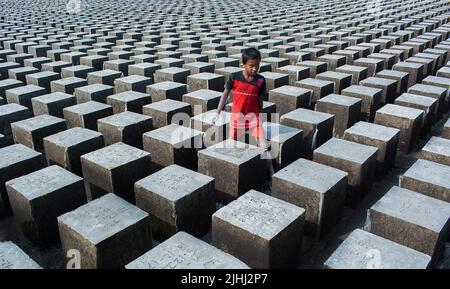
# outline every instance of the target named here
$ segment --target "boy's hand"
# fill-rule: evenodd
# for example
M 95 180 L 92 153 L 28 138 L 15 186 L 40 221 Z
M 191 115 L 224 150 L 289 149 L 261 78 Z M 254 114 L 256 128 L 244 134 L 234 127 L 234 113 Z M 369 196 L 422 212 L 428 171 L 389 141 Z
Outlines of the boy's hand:
M 216 111 L 214 117 L 212 119 L 212 124 L 215 124 L 218 119 L 220 115 L 220 113 Z

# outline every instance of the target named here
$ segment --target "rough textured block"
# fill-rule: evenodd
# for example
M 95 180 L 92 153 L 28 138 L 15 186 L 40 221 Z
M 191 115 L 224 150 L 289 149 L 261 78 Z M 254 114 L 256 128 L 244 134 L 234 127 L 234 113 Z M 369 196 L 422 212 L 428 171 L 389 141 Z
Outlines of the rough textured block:
M 165 82 L 156 83 L 152 85 L 147 86 L 146 93 L 150 95 L 153 103 L 156 102 L 167 99 L 171 99 L 181 101 L 183 95 L 187 93 L 187 85 L 185 84 L 175 82 L 171 81 L 163 81 Z
M 36 245 L 40 247 L 45 247 L 50 245 L 59 241 L 57 218 L 60 215 L 73 210 L 86 203 L 86 195 L 84 190 L 82 178 L 58 166 L 54 165 L 20 177 L 10 180 L 5 184 L 16 223 L 26 237 Z
M 280 67 L 275 69 L 274 71 L 280 73 L 289 75 L 289 85 L 293 86 L 296 82 L 309 77 L 310 73 L 310 69 L 309 67 L 294 65 L 285 65 L 287 66 Z
M 417 63 L 409 62 L 398 62 L 398 63 L 394 65 L 392 69 L 395 71 L 399 71 L 409 73 L 408 86 L 408 88 L 419 82 L 422 77 L 424 66 L 425 65 Z
M 334 121 L 334 115 L 300 108 L 281 116 L 280 121 L 281 124 L 303 130 L 303 135 L 305 146 L 305 154 L 310 155 L 315 148 L 320 146 L 332 137 Z
M 0 97 L 6 98 L 6 91 L 11 89 L 19 87 L 25 85 L 21 81 L 9 78 L 10 79 L 0 80 Z
M 370 231 L 372 233 L 431 256 L 432 260 L 431 262 L 434 263 L 444 248 L 445 241 L 449 232 L 450 220 L 450 204 L 448 203 L 410 190 L 394 186 L 376 203 L 369 209 L 368 216 L 370 223 Z
M 304 222 L 305 218 L 305 209 L 296 206 L 256 191 L 251 190 L 238 199 L 217 211 L 212 218 L 212 244 L 216 247 L 235 256 L 253 268 L 261 269 L 276 268 L 282 268 L 291 266 L 296 262 L 297 255 L 301 249 Z M 289 248 L 289 250 L 282 249 Z
M 209 244 L 194 237 L 184 232 L 179 232 L 173 236 L 148 252 L 127 265 L 125 269 L 250 269 L 247 265 L 233 256 L 222 251 Z M 185 254 L 189 254 L 187 258 Z
M 152 83 L 151 78 L 143 76 L 137 75 L 131 75 L 129 76 L 115 79 L 114 82 L 115 91 L 116 93 L 120 93 L 128 91 L 134 91 L 144 93 L 146 92 L 146 86 L 151 84 Z
M 346 129 L 354 124 L 360 120 L 361 112 L 362 100 L 358 98 L 346 96 L 335 94 L 331 94 L 319 100 L 318 100 L 315 106 L 315 110 L 326 113 L 333 114 L 334 116 L 333 136 L 338 137 L 342 137 Z
M 206 112 L 213 109 L 217 108 L 222 94 L 221 92 L 211 90 L 207 89 L 200 89 L 183 95 L 183 102 L 191 104 L 192 114 L 195 115 Z
M 368 73 L 368 68 L 361 66 L 348 65 L 344 65 L 336 68 L 336 72 L 353 75 L 352 76 L 352 80 L 351 84 L 353 85 L 357 85 L 360 81 L 366 78 Z
M 153 125 L 155 128 L 159 128 L 163 127 L 172 123 L 177 123 L 179 118 L 184 120 L 186 119 L 185 123 L 183 123 L 184 126 L 188 126 L 187 118 L 192 114 L 191 110 L 191 106 L 187 103 L 175 100 L 170 99 L 166 99 L 161 101 L 156 102 L 143 106 L 143 115 L 150 116 L 153 120 Z M 177 114 L 182 114 L 182 117 L 181 117 Z
M 422 82 L 423 84 L 437 86 L 443 88 L 447 90 L 447 93 L 445 97 L 445 103 L 444 108 L 447 109 L 449 108 L 450 104 L 450 93 L 448 92 L 450 85 L 450 79 L 444 77 L 434 76 L 427 76 Z
M 68 107 L 63 110 L 64 117 L 67 123 L 67 128 L 80 127 L 85 128 L 93 130 L 98 130 L 97 124 L 97 120 L 105 117 L 113 115 L 113 110 L 111 106 L 99 102 L 93 101 L 89 101 L 80 104 Z
M 373 122 L 377 110 L 381 105 L 381 100 L 383 92 L 382 89 L 367 87 L 360 85 L 353 85 L 341 91 L 342 95 L 344 95 L 359 98 L 362 100 L 361 115 L 361 119 L 369 122 Z
M 108 194 L 103 197 L 93 201 L 73 211 L 58 217 L 58 224 L 64 253 L 71 249 L 77 249 L 80 253 L 81 268 L 87 269 L 104 268 L 122 268 L 127 264 L 152 248 L 152 241 L 149 215 L 145 212 L 113 194 Z
M 271 147 L 269 152 L 275 161 L 275 170 L 285 167 L 299 158 L 304 155 L 305 151 L 304 153 L 303 131 L 299 129 L 279 124 L 279 123 L 264 122 L 263 127 L 265 135 L 265 139 L 269 141 Z
M 399 186 L 413 191 L 418 192 L 443 201 L 450 202 L 450 183 L 448 177 L 450 170 L 450 166 L 445 165 L 422 159 L 418 159 L 399 179 Z
M 114 115 L 125 111 L 129 111 L 138 113 L 142 114 L 142 108 L 143 106 L 151 103 L 151 98 L 148 94 L 135 91 L 127 91 L 119 93 L 107 97 L 107 104 L 111 105 L 113 109 Z
M 428 141 L 422 149 L 419 154 L 419 158 L 439 163 L 445 165 L 450 166 L 450 140 L 444 138 L 432 136 Z
M 281 73 L 271 72 L 265 72 L 259 73 L 265 78 L 266 84 L 266 96 L 270 90 L 286 85 L 289 85 L 289 75 Z
M 161 241 L 170 237 L 180 231 L 184 231 L 197 237 L 201 237 L 208 232 L 211 224 L 211 217 L 215 209 L 214 188 L 214 179 L 191 170 L 175 165 L 171 165 L 135 183 L 136 205 L 140 208 L 149 213 L 151 217 L 152 234 L 155 239 Z
M 0 217 L 11 212 L 8 196 L 6 191 L 5 182 L 40 169 L 45 166 L 45 160 L 42 154 L 20 144 L 14 144 L 16 145 L 7 146 L 3 148 L 0 148 L 0 153 L 2 156 L 0 159 Z
M 202 144 L 203 132 L 183 126 L 175 124 L 171 124 L 143 134 L 143 149 L 149 152 L 152 157 L 152 162 L 162 167 L 176 164 L 193 170 L 197 170 L 197 165 L 198 161 L 196 149 L 202 149 Z
M 324 264 L 325 267 L 331 269 L 427 269 L 430 265 L 431 258 L 427 255 L 407 247 L 365 231 L 359 229 L 355 229 L 326 261 Z M 376 254 L 380 263 L 375 263 L 374 254 Z
M 348 182 L 349 188 L 347 194 L 347 204 L 354 206 L 371 188 L 376 167 L 377 149 L 376 147 L 365 145 L 336 138 L 333 138 L 315 150 L 313 154 L 313 161 L 321 163 L 348 172 Z
M 109 193 L 114 193 L 130 202 L 134 203 L 134 182 L 150 174 L 152 171 L 150 153 L 122 143 L 117 143 L 81 156 L 81 160 L 82 168 L 88 200 L 94 199 Z
M 57 164 L 74 173 L 82 177 L 82 171 L 80 157 L 82 155 L 101 148 L 104 146 L 103 136 L 99 133 L 88 129 L 77 127 L 75 127 L 47 137 L 43 139 L 46 159 L 49 165 Z
M 114 94 L 114 87 L 108 85 L 100 84 L 91 84 L 93 85 L 88 85 L 76 88 L 75 87 L 74 94 L 77 100 L 77 103 L 82 103 L 90 101 L 95 101 L 103 103 L 106 103 L 107 97 L 110 95 Z
M 24 252 L 16 245 L 12 242 L 8 241 L 9 242 L 0 242 L 0 258 L 1 260 L 0 265 L 0 269 L 42 269 L 42 267 L 33 260 Z
M 60 79 L 60 74 L 55 72 L 45 71 L 44 72 L 40 72 L 26 75 L 26 81 L 28 85 L 32 85 L 31 84 L 42 87 L 46 89 L 47 93 L 51 93 L 51 82 L 55 81 Z
M 102 84 L 112 86 L 114 86 L 114 80 L 123 77 L 123 73 L 119 71 L 107 69 L 104 69 L 104 70 L 93 72 L 88 73 L 87 78 L 88 83 L 89 85 L 98 84 Z
M 148 116 L 128 111 L 117 114 L 100 119 L 97 122 L 99 132 L 103 135 L 106 145 L 115 144 L 113 143 L 122 142 L 142 149 L 142 134 L 153 129 L 152 118 Z
M 154 75 L 154 79 L 155 83 L 169 82 L 173 82 L 185 84 L 187 83 L 187 79 L 190 74 L 190 70 L 188 69 L 177 67 L 167 67 L 169 68 L 164 68 L 156 71 Z
M 433 85 L 421 84 L 416 84 L 407 89 L 408 93 L 414 94 L 421 95 L 434 98 L 438 101 L 437 105 L 438 107 L 437 111 L 439 117 L 445 110 L 445 100 L 446 96 L 448 93 L 448 88 L 445 88 Z
M 352 75 L 347 73 L 335 72 L 331 71 L 327 71 L 316 75 L 316 79 L 330 81 L 334 83 L 334 92 L 338 94 L 344 89 L 350 86 L 352 82 Z
M 203 174 L 213 177 L 215 181 L 216 199 L 222 201 L 226 202 L 234 199 L 251 189 L 260 189 L 265 179 L 265 161 L 262 157 L 263 150 L 258 147 L 229 139 L 223 141 L 198 152 L 198 171 Z
M 205 89 L 217 91 L 221 92 L 224 90 L 225 78 L 223 75 L 206 72 L 202 73 L 191 75 L 187 77 L 187 84 L 190 92 L 196 91 L 201 89 Z
M 212 110 L 196 115 L 191 118 L 191 128 L 201 131 L 205 132 L 204 141 L 204 145 L 207 147 L 216 144 L 225 140 L 228 136 L 230 121 L 231 117 L 231 113 L 223 111 L 221 112 L 217 120 L 213 125 L 212 120 L 216 113 L 216 110 Z
M 61 118 L 63 117 L 63 109 L 67 107 L 72 106 L 76 104 L 76 98 L 72 94 L 68 94 L 63 92 L 54 92 L 54 93 L 42 95 L 43 96 L 34 97 L 31 101 L 33 109 L 34 116 L 42 115 L 46 115 L 44 114 L 50 115 Z
M 27 107 L 14 103 L 9 104 L 0 105 L 0 132 L 5 136 L 7 144 L 12 143 L 12 133 L 10 124 L 14 122 L 26 119 L 30 117 L 30 111 Z
M 334 92 L 334 88 L 335 84 L 331 81 L 308 78 L 302 80 L 295 83 L 295 86 L 300 87 L 306 89 L 312 90 L 312 96 L 311 105 L 313 105 L 321 98 L 325 97 L 325 96 Z
M 6 90 L 5 92 L 8 103 L 15 103 L 28 107 L 31 111 L 32 107 L 32 103 L 31 99 L 35 97 L 44 95 L 46 92 L 45 88 L 33 85 L 27 85 L 25 86 L 20 86 L 16 88 Z
M 433 123 L 437 118 L 438 105 L 438 100 L 433 98 L 420 95 L 412 94 L 408 93 L 404 93 L 396 98 L 394 104 L 423 110 L 424 113 L 423 118 L 422 131 L 423 135 L 428 132 L 431 127 Z
M 377 159 L 377 164 L 376 175 L 380 177 L 388 173 L 390 169 L 394 166 L 399 139 L 400 130 L 398 129 L 362 121 L 357 123 L 345 131 L 343 137 L 345 140 L 371 146 L 378 148 Z
M 450 118 L 449 118 L 444 125 L 441 137 L 448 139 L 450 139 Z
M 306 108 L 311 107 L 312 90 L 299 87 L 291 86 L 286 86 L 288 85 L 273 89 L 269 91 L 269 101 L 275 103 L 276 107 L 276 112 L 280 114 L 280 116 L 301 107 Z
M 424 112 L 422 110 L 391 104 L 387 104 L 376 112 L 375 123 L 386 126 L 400 129 L 399 143 L 398 148 L 400 151 L 408 153 L 417 145 L 421 127 L 422 125 Z
M 399 95 L 407 91 L 409 78 L 409 73 L 400 71 L 390 70 L 383 70 L 379 72 L 374 76 L 376 77 L 395 80 L 397 81 L 396 94 Z
M 304 159 L 299 159 L 272 176 L 272 196 L 288 202 L 305 209 L 305 234 L 318 238 L 331 229 L 340 220 L 343 210 L 347 185 L 347 173 L 343 171 Z
M 381 98 L 381 103 L 393 103 L 397 95 L 396 94 L 397 81 L 395 80 L 376 77 L 370 77 L 361 81 L 360 80 L 360 85 L 374 88 L 378 88 L 382 90 L 383 92 Z
M 43 138 L 56 133 L 66 130 L 66 124 L 65 120 L 60 118 L 48 115 L 40 115 L 34 117 L 12 123 L 11 127 L 15 143 L 19 143 L 24 145 L 37 151 L 44 152 L 43 142 Z

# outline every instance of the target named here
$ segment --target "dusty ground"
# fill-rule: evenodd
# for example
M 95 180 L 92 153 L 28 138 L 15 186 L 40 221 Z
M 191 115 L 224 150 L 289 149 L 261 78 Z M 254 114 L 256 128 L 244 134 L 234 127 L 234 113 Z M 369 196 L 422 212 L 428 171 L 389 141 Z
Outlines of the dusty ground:
M 345 238 L 356 228 L 361 228 L 365 227 L 367 209 L 369 208 L 385 194 L 391 187 L 398 184 L 398 177 L 406 171 L 414 162 L 417 158 L 417 153 L 426 143 L 431 136 L 440 136 L 444 124 L 450 115 L 450 113 L 446 113 L 443 117 L 441 121 L 436 124 L 426 138 L 422 139 L 418 147 L 411 154 L 406 154 L 398 153 L 394 169 L 380 181 L 376 181 L 373 186 L 371 192 L 369 192 L 356 209 L 345 208 L 342 220 L 336 225 L 334 229 L 325 236 L 322 241 L 318 242 L 304 241 L 303 255 L 300 261 L 298 268 L 321 268 L 323 264 Z M 54 246 L 43 250 L 38 250 L 14 227 L 14 218 L 10 217 L 0 221 L 0 241 L 7 240 L 13 241 L 17 244 L 37 262 L 44 268 L 65 268 L 66 260 L 60 244 Z M 450 268 L 450 242 L 446 242 L 446 252 L 436 268 Z M 210 233 L 202 238 L 204 241 L 210 241 Z

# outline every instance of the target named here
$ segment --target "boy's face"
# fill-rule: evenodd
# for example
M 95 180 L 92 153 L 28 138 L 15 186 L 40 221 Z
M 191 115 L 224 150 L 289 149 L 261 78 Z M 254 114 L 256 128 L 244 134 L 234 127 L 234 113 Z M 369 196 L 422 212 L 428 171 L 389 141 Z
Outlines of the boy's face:
M 260 60 L 247 60 L 247 61 L 243 66 L 246 71 L 247 74 L 252 76 L 256 75 L 259 69 L 260 64 Z

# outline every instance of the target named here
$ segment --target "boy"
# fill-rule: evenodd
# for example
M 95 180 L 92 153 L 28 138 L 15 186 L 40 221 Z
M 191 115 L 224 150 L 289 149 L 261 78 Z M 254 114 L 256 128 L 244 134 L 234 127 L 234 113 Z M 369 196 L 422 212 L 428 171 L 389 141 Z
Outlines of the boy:
M 264 77 L 258 73 L 261 57 L 260 52 L 254 48 L 249 48 L 243 51 L 242 56 L 244 70 L 237 72 L 231 74 L 225 85 L 225 89 L 221 98 L 215 115 L 212 123 L 216 122 L 226 102 L 230 90 L 233 90 L 233 101 L 232 110 L 229 133 L 229 137 L 236 140 L 241 138 L 246 130 L 249 130 L 251 136 L 256 138 L 258 146 L 265 149 L 269 147 L 265 140 L 264 131 L 261 124 L 260 115 L 262 108 L 266 87 L 266 83 Z M 273 173 L 273 168 L 271 159 L 268 159 L 270 177 Z

